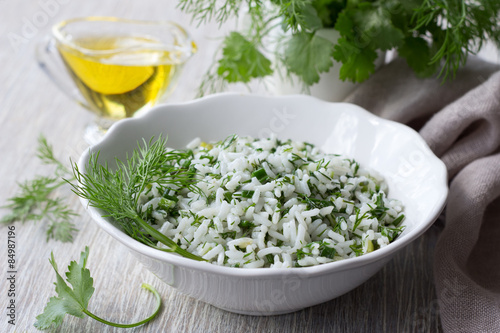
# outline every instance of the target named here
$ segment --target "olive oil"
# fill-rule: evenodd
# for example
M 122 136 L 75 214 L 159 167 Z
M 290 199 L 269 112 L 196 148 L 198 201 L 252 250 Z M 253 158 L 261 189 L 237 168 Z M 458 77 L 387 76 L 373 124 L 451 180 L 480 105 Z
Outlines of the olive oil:
M 143 109 L 151 107 L 171 88 L 171 84 L 176 81 L 175 77 L 179 71 L 180 63 L 175 61 L 176 55 L 161 48 L 161 44 L 152 38 L 131 36 L 111 37 L 98 37 L 81 38 L 74 40 L 68 45 L 58 45 L 58 49 L 67 68 L 76 85 L 92 110 L 101 116 L 113 119 L 120 119 L 132 116 Z

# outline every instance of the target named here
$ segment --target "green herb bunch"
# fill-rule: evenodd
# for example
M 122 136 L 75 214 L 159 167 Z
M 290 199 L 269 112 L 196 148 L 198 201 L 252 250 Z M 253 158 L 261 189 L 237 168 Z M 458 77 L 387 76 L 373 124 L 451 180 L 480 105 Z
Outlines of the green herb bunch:
M 445 79 L 453 77 L 459 67 L 465 63 L 469 54 L 475 54 L 489 38 L 500 47 L 500 27 L 498 20 L 500 9 L 500 1 L 488 0 L 467 1 L 463 0 L 262 0 L 180 0 L 178 8 L 192 15 L 193 20 L 203 23 L 213 20 L 221 24 L 231 18 L 246 15 L 250 18 L 245 30 L 230 32 L 223 41 L 221 54 L 207 74 L 200 88 L 200 94 L 221 90 L 229 83 L 241 82 L 247 83 L 254 79 L 261 79 L 270 75 L 279 68 L 285 68 L 287 76 L 294 73 L 307 87 L 319 82 L 320 74 L 329 71 L 335 60 L 340 63 L 340 79 L 361 82 L 367 79 L 375 70 L 377 51 L 397 50 L 398 55 L 404 58 L 418 76 L 427 76 L 438 74 Z M 335 44 L 320 36 L 317 31 L 324 28 L 333 28 L 340 34 L 339 38 Z M 282 30 L 280 37 L 272 41 L 272 35 L 278 29 Z M 268 46 L 271 41 L 275 46 L 271 51 Z

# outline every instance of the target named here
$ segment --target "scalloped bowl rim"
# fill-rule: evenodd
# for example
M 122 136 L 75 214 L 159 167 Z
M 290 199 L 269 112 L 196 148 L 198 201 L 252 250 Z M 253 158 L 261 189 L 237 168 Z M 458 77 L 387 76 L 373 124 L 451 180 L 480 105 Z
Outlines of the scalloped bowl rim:
M 437 159 L 439 167 L 437 171 L 443 180 L 442 184 L 436 184 L 436 190 L 441 192 L 439 201 L 430 213 L 428 221 L 424 221 L 415 226 L 413 230 L 384 247 L 358 257 L 307 267 L 297 267 L 285 269 L 263 268 L 236 268 L 223 266 L 197 261 L 152 248 L 133 239 L 117 228 L 99 214 L 98 210 L 88 205 L 88 200 L 80 199 L 82 203 L 96 223 L 111 236 L 129 248 L 143 255 L 168 263 L 209 273 L 246 278 L 253 277 L 280 278 L 285 270 L 291 270 L 298 276 L 317 276 L 327 274 L 333 271 L 339 272 L 382 260 L 386 257 L 392 255 L 413 241 L 425 232 L 439 216 L 445 205 L 448 191 L 446 167 L 442 161 L 434 155 L 421 136 L 413 129 L 403 124 L 381 118 L 356 105 L 348 103 L 334 103 L 343 104 L 350 107 L 352 112 L 357 112 L 360 116 L 375 119 L 380 122 L 386 123 L 403 131 L 411 132 L 414 137 L 422 143 L 432 159 Z M 330 102 L 322 101 L 306 95 L 266 96 L 235 93 L 220 93 L 185 102 L 159 105 L 153 108 L 145 114 L 137 117 L 120 120 L 109 129 L 102 141 L 84 151 L 78 162 L 79 170 L 84 170 L 84 165 L 88 160 L 91 150 L 96 150 L 105 144 L 107 139 L 119 134 L 122 128 L 134 122 L 146 122 L 157 113 L 173 107 L 178 108 L 190 105 L 201 104 L 208 100 L 217 99 L 225 101 L 244 96 L 264 99 L 311 98 L 330 105 Z

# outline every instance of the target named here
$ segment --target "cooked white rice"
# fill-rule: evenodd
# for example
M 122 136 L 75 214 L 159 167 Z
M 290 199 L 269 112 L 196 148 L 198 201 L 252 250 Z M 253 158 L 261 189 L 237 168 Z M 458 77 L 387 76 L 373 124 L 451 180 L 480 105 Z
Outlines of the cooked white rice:
M 193 140 L 187 148 L 193 151 L 192 157 L 179 161 L 179 165 L 188 166 L 197 172 L 199 193 L 173 187 L 161 188 L 155 183 L 141 196 L 139 208 L 160 231 L 188 251 L 202 257 L 213 264 L 235 267 L 294 267 L 311 266 L 358 256 L 386 246 L 400 234 L 403 228 L 400 224 L 404 218 L 402 204 L 397 200 L 387 198 L 387 187 L 382 177 L 375 171 L 362 168 L 353 160 L 343 156 L 322 153 L 318 148 L 305 142 L 281 141 L 276 138 L 262 139 L 232 136 L 216 144 L 207 144 L 198 139 Z

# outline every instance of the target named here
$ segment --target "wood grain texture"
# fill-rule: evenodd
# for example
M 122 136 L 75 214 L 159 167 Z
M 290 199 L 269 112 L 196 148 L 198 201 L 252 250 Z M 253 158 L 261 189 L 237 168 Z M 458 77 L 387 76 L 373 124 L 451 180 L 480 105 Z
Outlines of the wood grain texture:
M 17 262 L 16 300 L 17 310 L 16 326 L 8 325 L 4 306 L 7 301 L 7 228 L 0 227 L 0 259 L 2 270 L 0 274 L 0 298 L 3 310 L 0 319 L 0 332 L 34 332 L 35 317 L 42 312 L 49 298 L 55 294 L 53 283 L 55 276 L 48 260 L 52 250 L 61 270 L 72 260 L 77 258 L 86 245 L 90 246 L 89 267 L 94 278 L 96 290 L 90 304 L 91 311 L 109 320 L 126 323 L 137 321 L 149 315 L 154 306 L 154 296 L 140 288 L 142 281 L 154 285 L 162 296 L 164 304 L 157 319 L 145 326 L 128 330 L 128 332 L 372 332 L 440 332 L 439 314 L 433 282 L 432 268 L 433 250 L 440 230 L 435 227 L 398 254 L 386 267 L 367 282 L 351 292 L 329 302 L 287 315 L 264 317 L 245 316 L 227 312 L 180 294 L 145 269 L 126 249 L 100 230 L 85 214 L 74 219 L 79 231 L 73 243 L 45 242 L 45 223 L 16 224 Z M 201 77 L 209 64 L 223 32 L 215 24 L 198 28 L 191 25 L 188 17 L 175 9 L 175 1 L 140 0 L 84 1 L 58 0 L 32 1 L 0 0 L 0 156 L 0 205 L 17 192 L 17 183 L 39 174 L 49 174 L 51 169 L 40 164 L 34 155 L 38 136 L 42 132 L 53 145 L 57 156 L 63 160 L 76 159 L 87 146 L 82 138 L 86 124 L 91 121 L 92 116 L 61 93 L 49 80 L 37 66 L 34 55 L 35 44 L 50 31 L 51 25 L 61 20 L 78 16 L 116 16 L 139 19 L 153 19 L 174 20 L 186 26 L 198 43 L 200 51 L 187 65 L 170 102 L 185 101 L 193 98 Z M 67 316 L 57 332 L 114 332 L 120 330 L 105 326 L 89 318 L 81 319 Z M 65 187 L 58 193 L 66 197 L 74 210 L 84 213 L 78 199 Z M 40 3 L 52 3 L 52 8 L 44 24 L 42 12 L 47 12 Z M 12 43 L 13 34 L 24 37 L 24 42 L 14 47 Z M 36 31 L 27 34 L 26 22 L 37 23 Z

